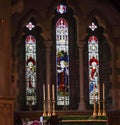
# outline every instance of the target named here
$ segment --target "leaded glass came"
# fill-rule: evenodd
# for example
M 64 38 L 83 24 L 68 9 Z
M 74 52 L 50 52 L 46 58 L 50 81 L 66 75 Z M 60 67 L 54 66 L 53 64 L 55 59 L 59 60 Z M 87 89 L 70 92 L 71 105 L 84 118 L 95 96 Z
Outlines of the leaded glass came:
M 99 89 L 98 91 L 99 73 L 99 55 L 98 51 L 99 53 L 98 46 L 98 41 L 97 37 L 93 36 L 91 36 L 88 41 L 88 62 L 89 60 L 88 64 L 89 70 L 88 68 L 89 72 L 89 98 L 90 104 L 93 104 L 94 98 L 95 100 L 98 99 L 98 93 Z
M 57 12 L 61 14 L 66 13 L 66 6 L 61 4 L 57 7 Z
M 57 21 L 56 26 L 56 75 L 57 91 L 57 105 L 69 105 L 69 49 L 68 45 L 69 47 L 68 38 L 68 24 L 64 18 L 61 18 Z
M 26 55 L 25 60 L 25 65 L 26 73 L 25 71 L 26 85 L 26 103 L 28 106 L 31 102 L 32 105 L 35 105 L 37 103 L 36 99 L 37 101 L 36 97 L 37 99 L 36 92 L 36 42 L 35 38 L 31 35 L 28 35 L 25 42 L 25 57 Z

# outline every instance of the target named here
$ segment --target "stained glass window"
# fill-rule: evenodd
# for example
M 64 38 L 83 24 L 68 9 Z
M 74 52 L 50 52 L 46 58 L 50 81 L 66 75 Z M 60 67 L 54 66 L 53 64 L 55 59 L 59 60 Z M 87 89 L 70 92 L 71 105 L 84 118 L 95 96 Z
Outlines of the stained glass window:
M 98 27 L 94 24 L 94 22 L 91 23 L 93 24 L 88 27 L 93 31 Z
M 30 35 L 29 34 L 26 38 L 25 43 L 25 71 L 26 87 L 26 103 L 28 106 L 31 102 L 32 105 L 36 105 L 37 101 L 36 88 L 36 40 L 34 36 Z M 29 23 L 29 24 L 25 26 L 30 30 L 32 30 L 33 27 L 34 29 L 34 25 L 31 24 L 33 23 Z
M 32 30 L 35 26 L 30 22 L 25 26 L 30 30 Z
M 61 4 L 57 7 L 57 12 L 61 14 L 66 13 L 66 6 Z
M 56 26 L 56 75 L 57 91 L 57 105 L 69 105 L 69 50 L 68 33 L 68 25 L 67 21 L 63 18 L 61 18 L 57 21 Z
M 98 84 L 99 80 L 99 49 L 98 44 L 99 46 L 98 42 L 99 44 L 97 37 L 95 36 L 91 36 L 88 41 L 88 59 L 89 63 L 88 61 L 89 73 L 89 96 L 90 104 L 93 104 L 94 99 L 98 99 L 98 86 L 99 82 Z

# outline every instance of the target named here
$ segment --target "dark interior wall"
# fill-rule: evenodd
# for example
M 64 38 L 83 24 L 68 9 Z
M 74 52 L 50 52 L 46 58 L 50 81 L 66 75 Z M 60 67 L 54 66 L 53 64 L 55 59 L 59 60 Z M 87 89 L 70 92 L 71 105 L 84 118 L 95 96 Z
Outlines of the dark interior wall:
M 55 48 L 56 44 L 55 40 L 56 42 L 56 33 L 55 35 L 56 30 L 55 29 L 56 23 L 59 18 L 63 18 L 68 22 L 69 38 L 69 63 L 70 61 L 69 66 L 70 70 L 69 74 L 70 73 L 69 79 L 70 91 L 70 106 L 67 107 L 67 109 L 76 109 L 78 108 L 79 98 L 79 80 L 78 73 L 79 75 L 78 70 L 79 65 L 78 62 L 78 48 L 76 43 L 77 41 L 77 36 L 76 21 L 74 17 L 73 18 L 73 13 L 72 9 L 68 7 L 66 13 L 62 15 L 55 12 L 55 15 L 52 21 L 52 40 L 53 42 L 51 50 L 52 50 L 51 53 L 51 66 L 53 70 L 51 70 L 51 72 L 52 76 L 56 76 L 56 65 L 55 67 L 56 62 L 55 57 L 56 59 L 56 50 Z M 52 83 L 56 83 L 56 78 L 54 77 L 50 78 L 52 79 Z M 59 109 L 64 108 L 60 106 L 59 106 L 55 106 Z M 76 100 L 73 99 L 76 98 Z M 77 91 L 78 93 L 75 92 Z
M 47 18 L 47 13 L 50 7 L 50 6 L 51 1 L 44 2 L 46 1 L 39 1 L 39 0 L 35 2 L 27 0 L 25 1 L 24 2 L 24 7 L 21 13 L 14 13 L 12 16 L 12 22 L 13 44 L 16 44 L 16 41 L 20 40 L 22 35 L 23 35 L 23 27 L 26 23 L 32 16 L 35 17 L 35 18 L 37 25 L 41 26 L 41 31 L 42 29 L 41 36 L 41 40 L 39 40 L 43 42 L 43 45 L 40 45 L 38 50 L 42 50 L 37 52 L 41 54 L 38 58 L 38 60 L 42 59 L 40 62 L 40 66 L 42 69 L 42 71 L 39 71 L 40 69 L 37 71 L 40 72 L 44 71 L 44 74 L 40 75 L 38 79 L 39 82 L 40 80 L 39 88 L 43 87 L 42 86 L 42 83 L 46 82 L 46 75 L 45 70 L 46 72 L 45 63 L 45 57 L 42 55 L 45 55 L 45 49 L 44 42 L 47 38 L 42 35 L 46 33 L 46 32 L 50 33 L 48 35 L 49 37 L 53 42 L 51 49 L 51 72 L 52 76 L 55 76 L 55 59 L 54 61 L 55 53 L 55 35 L 50 32 L 48 32 L 48 30 L 54 32 L 55 30 L 55 26 L 54 28 L 55 21 L 61 16 L 57 15 L 56 17 L 55 13 L 52 13 L 52 15 L 48 15 L 53 19 L 52 21 L 48 19 Z M 70 28 L 69 26 L 69 31 L 70 39 L 69 37 L 70 43 L 70 62 L 71 60 L 70 66 L 70 70 L 73 72 L 70 72 L 70 83 L 71 99 L 71 103 L 70 107 L 67 108 L 71 109 L 76 109 L 78 108 L 79 98 L 79 71 L 78 72 L 79 67 L 78 48 L 76 44 L 77 39 L 79 38 L 78 34 L 78 28 L 79 28 L 81 24 L 78 24 L 78 23 L 75 19 L 76 14 L 74 10 L 70 9 L 67 15 L 62 16 L 69 22 Z M 111 88 L 110 78 L 111 70 L 109 66 L 111 55 L 109 52 L 110 48 L 105 37 L 104 40 L 100 40 L 103 47 L 101 46 L 102 53 L 101 54 L 102 59 L 101 62 L 102 68 L 101 79 L 101 83 L 104 82 L 108 85 L 107 86 L 106 96 L 108 96 L 108 105 L 110 104 L 112 100 L 108 93 Z M 25 94 L 25 87 L 21 88 L 26 85 L 24 85 L 24 80 L 20 80 L 24 78 L 24 74 L 22 70 L 21 72 L 20 66 L 21 68 L 25 62 L 23 60 L 19 60 L 20 58 L 23 59 L 24 57 L 24 47 L 23 43 L 21 43 L 16 50 L 18 49 L 19 52 L 16 58 L 18 58 L 18 72 L 19 76 L 18 83 L 19 92 L 23 92 L 21 96 L 20 94 L 18 100 L 18 103 L 25 102 L 24 98 L 21 97 Z M 85 75 L 85 86 L 86 84 L 85 93 L 85 97 L 86 103 L 88 100 L 88 80 L 86 79 L 87 75 Z M 105 18 L 110 21 L 110 25 L 112 23 L 113 19 L 114 18 L 115 20 L 113 23 L 116 24 L 119 19 L 114 17 L 111 19 L 111 17 L 109 13 Z M 87 11 L 91 8 L 84 7 L 85 11 L 82 9 L 84 16 L 83 15 L 84 20 L 86 15 L 92 11 Z M 52 12 L 57 4 L 54 0 L 52 5 L 53 9 Z M 85 64 L 85 74 L 87 74 L 87 61 Z M 82 8 L 86 5 L 82 6 L 85 2 L 81 2 L 81 4 L 77 1 L 79 3 L 78 6 L 81 5 L 81 9 Z M 55 84 L 55 78 L 51 77 L 51 82 Z M 47 19 L 51 25 L 52 26 L 46 27 L 49 26 L 44 24 L 47 24 L 46 21 Z M 39 97 L 42 103 L 42 94 Z M 39 102 L 38 107 L 42 107 L 40 103 Z M 13 45 L 13 51 L 16 46 Z M 85 4 L 87 5 L 90 3 L 88 2 Z M 104 17 L 107 12 L 105 10 L 105 12 Z M 87 22 L 85 26 L 86 28 L 87 26 Z M 21 46 L 22 50 L 19 50 Z M 104 60 L 107 63 L 103 63 Z M 38 94 L 43 93 L 41 92 Z M 110 19 L 108 19 L 109 16 Z M 88 56 L 84 57 L 87 58 L 87 57 Z M 85 53 L 86 55 L 86 50 Z M 107 75 L 102 75 L 105 74 Z

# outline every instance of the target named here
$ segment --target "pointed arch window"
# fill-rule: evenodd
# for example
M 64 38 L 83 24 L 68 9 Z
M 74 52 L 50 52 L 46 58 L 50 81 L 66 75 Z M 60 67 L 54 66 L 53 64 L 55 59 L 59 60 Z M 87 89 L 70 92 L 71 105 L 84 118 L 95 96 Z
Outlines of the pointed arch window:
M 62 18 L 58 19 L 58 20 L 56 24 L 56 75 L 57 91 L 57 105 L 69 105 L 69 50 L 68 33 L 68 25 L 67 21 L 63 18 Z
M 78 68 L 73 67 L 76 65 L 77 65 L 76 60 L 76 58 L 79 56 L 75 56 L 73 55 L 77 55 L 78 50 L 76 42 L 76 21 L 74 17 L 73 16 L 73 11 L 67 4 L 66 0 L 62 0 L 64 1 L 60 1 L 60 3 L 56 8 L 54 12 L 55 12 L 55 15 L 52 21 L 52 30 L 53 28 L 52 37 L 54 42 L 53 43 L 51 51 L 51 54 L 53 54 L 51 61 L 51 66 L 56 70 L 52 70 L 51 72 L 54 76 L 55 75 L 57 76 L 53 78 L 52 76 L 51 80 L 54 84 L 55 82 L 56 90 L 56 108 L 59 109 L 63 109 L 67 110 L 67 108 L 73 107 L 75 108 L 78 103 L 78 101 L 77 99 L 74 103 L 74 96 L 73 92 L 74 92 L 76 88 L 72 86 L 78 86 L 75 84 L 75 80 L 74 79 L 78 80 L 78 76 L 76 79 L 75 77 L 77 76 L 73 75 L 72 75 L 71 71 L 79 73 L 78 72 Z M 54 64 L 55 62 L 55 66 Z
M 93 104 L 93 100 L 96 99 L 98 99 L 98 90 L 99 74 L 99 49 L 98 49 L 99 47 L 98 40 L 96 36 L 90 36 L 89 40 L 88 41 L 88 62 L 89 78 L 89 100 L 90 104 Z
M 34 37 L 35 36 L 29 35 L 28 35 L 25 42 L 25 70 L 26 68 L 25 72 L 26 86 L 26 103 L 28 106 L 31 101 L 32 105 L 35 105 L 37 103 L 37 99 L 35 98 L 37 98 L 36 93 L 36 41 Z
M 88 80 L 87 85 L 89 82 L 89 104 L 93 104 L 93 99 L 98 100 L 98 104 L 99 103 L 99 99 L 104 99 L 100 96 L 102 95 L 103 97 L 103 92 L 100 90 L 103 89 L 103 84 L 104 82 L 105 86 L 109 85 L 110 81 L 109 74 L 110 76 L 110 60 L 111 58 L 110 53 L 110 49 L 109 44 L 106 38 L 103 33 L 104 33 L 104 28 L 98 24 L 98 22 L 96 18 L 94 17 L 92 20 L 90 25 L 89 26 L 88 30 L 87 43 L 88 49 L 87 53 L 88 57 Z M 105 94 L 107 101 L 107 97 L 110 98 L 109 91 L 106 89 L 105 92 L 107 91 L 107 94 Z M 106 103 L 110 103 L 108 105 L 111 103 L 106 101 Z M 106 88 L 107 88 L 108 87 L 104 87 Z
M 20 109 L 23 110 L 33 110 L 42 109 L 42 103 L 41 103 L 43 99 L 42 94 L 43 94 L 42 89 L 41 91 L 43 81 L 45 81 L 45 78 L 43 72 L 45 69 L 45 65 L 42 64 L 45 63 L 45 56 L 43 56 L 43 51 L 45 54 L 45 47 L 43 43 L 43 38 L 41 35 L 41 27 L 40 27 L 37 25 L 34 17 L 31 17 L 22 28 L 23 30 L 22 34 L 21 41 L 18 45 L 18 54 L 19 52 L 18 59 L 19 64 L 18 66 L 18 70 L 19 78 L 18 83 L 20 90 L 18 98 L 18 102 L 20 105 Z
M 37 69 L 36 60 L 36 40 L 34 36 L 30 34 L 28 34 L 25 39 L 25 76 L 26 92 L 26 105 L 30 105 L 31 102 L 32 105 L 36 105 L 37 103 L 37 95 L 36 90 L 37 86 L 36 79 L 36 67 Z M 29 22 L 26 26 L 26 29 L 27 27 L 30 32 L 31 30 L 36 26 L 31 23 L 33 22 Z

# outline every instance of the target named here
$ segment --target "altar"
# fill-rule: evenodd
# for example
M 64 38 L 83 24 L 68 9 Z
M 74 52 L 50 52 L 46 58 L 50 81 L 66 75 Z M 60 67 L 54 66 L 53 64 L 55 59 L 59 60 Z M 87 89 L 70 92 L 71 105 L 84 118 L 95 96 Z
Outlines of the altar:
M 72 125 L 118 125 L 120 122 L 120 111 L 107 111 L 106 116 L 99 116 L 93 117 L 93 111 L 87 111 L 89 110 L 82 112 L 84 111 L 74 111 L 68 110 L 70 111 L 56 111 L 56 116 L 57 114 L 60 121 L 59 122 L 60 125 L 69 125 L 67 124 Z M 33 122 L 40 121 L 40 118 L 42 115 L 43 119 L 44 125 L 46 125 L 47 120 L 50 119 L 51 116 L 43 116 L 43 112 L 41 111 L 17 111 L 19 112 L 15 112 L 15 125 L 22 125 L 21 120 L 26 122 L 26 125 L 27 125 L 27 122 L 31 121 Z M 32 125 L 34 125 L 33 123 Z
M 22 121 L 22 125 L 108 125 L 108 117 L 106 116 L 95 116 L 88 114 L 90 115 L 86 114 L 88 115 L 84 114 L 83 115 L 81 114 L 75 114 L 69 113 L 71 114 L 59 114 L 48 116 L 43 116 L 41 115 L 38 120 L 38 117 L 36 120 L 35 118 L 31 119 L 30 117 L 24 117 L 24 119 Z
M 95 117 L 87 115 L 83 116 L 85 115 L 66 115 L 62 116 L 54 115 L 56 116 L 45 117 L 41 116 L 40 119 L 41 120 L 31 120 L 27 118 L 25 122 L 24 120 L 22 123 L 22 125 L 108 125 L 108 121 L 106 116 Z
M 43 117 L 43 123 L 46 125 L 46 124 L 51 125 L 108 125 L 108 123 L 107 116 L 98 116 L 94 117 L 89 115 L 65 115 L 59 116 L 55 115 L 57 116 L 45 117 Z

